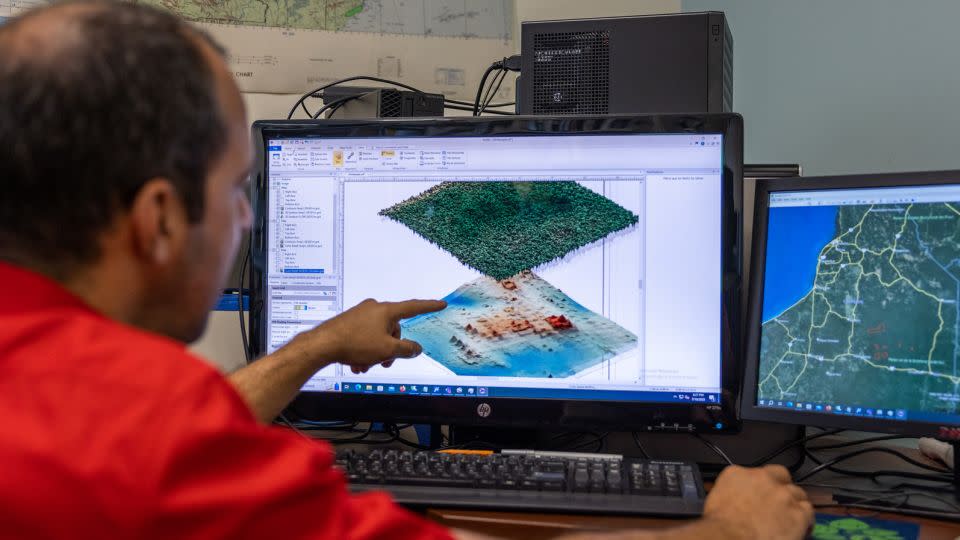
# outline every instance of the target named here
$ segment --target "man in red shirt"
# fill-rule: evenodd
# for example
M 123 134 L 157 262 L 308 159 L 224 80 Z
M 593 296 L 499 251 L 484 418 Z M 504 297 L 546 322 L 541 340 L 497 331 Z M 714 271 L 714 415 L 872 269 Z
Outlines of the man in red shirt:
M 383 303 L 368 300 L 291 341 L 289 345 L 226 378 L 183 348 L 201 333 L 251 215 L 246 194 L 252 152 L 242 99 L 218 47 L 206 36 L 167 13 L 137 5 L 90 1 L 60 4 L 26 14 L 0 27 L 0 419 L 0 538 L 204 538 L 471 538 L 467 532 L 452 532 L 397 507 L 386 494 L 349 495 L 329 446 L 268 425 L 316 370 L 338 361 L 358 371 L 420 353 L 420 346 L 399 336 L 400 319 L 445 307 L 438 300 Z M 720 476 L 700 521 L 670 531 L 588 535 L 583 538 L 801 538 L 813 518 L 810 504 L 783 468 L 745 469 L 733 467 Z

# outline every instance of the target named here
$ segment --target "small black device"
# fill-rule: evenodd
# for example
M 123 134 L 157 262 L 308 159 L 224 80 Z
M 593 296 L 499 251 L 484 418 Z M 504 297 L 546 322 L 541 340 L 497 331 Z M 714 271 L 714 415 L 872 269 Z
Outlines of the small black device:
M 324 90 L 321 96 L 325 106 L 330 106 L 330 110 L 334 111 L 337 118 L 393 118 L 416 117 L 444 117 L 444 96 L 440 94 L 410 91 L 405 89 L 343 86 L 337 85 Z
M 521 23 L 521 47 L 522 65 L 517 99 L 519 114 L 570 114 L 706 112 L 732 112 L 733 70 L 733 38 L 725 16 L 722 12 L 674 14 L 548 21 L 529 21 Z
M 682 462 L 640 460 L 611 454 L 590 454 L 518 450 L 486 455 L 468 455 L 437 452 L 385 450 L 370 451 L 339 450 L 336 462 L 346 473 L 352 491 L 387 490 L 399 503 L 411 506 L 441 506 L 480 509 L 503 509 L 535 511 L 647 515 L 682 517 L 698 516 L 702 513 L 705 491 L 696 465 Z
M 757 183 L 745 382 L 742 411 L 746 419 L 934 437 L 955 441 L 960 439 L 960 251 L 960 171 L 945 171 L 766 180 Z
M 251 345 L 256 355 L 273 352 L 297 333 L 308 330 L 368 297 L 381 299 L 446 298 L 448 309 L 402 322 L 402 335 L 421 343 L 425 354 L 358 375 L 338 364 L 322 369 L 306 384 L 289 411 L 293 418 L 380 421 L 574 430 L 589 429 L 724 433 L 737 430 L 740 273 L 742 118 L 733 114 L 365 120 L 259 121 L 253 127 L 258 162 L 253 191 Z

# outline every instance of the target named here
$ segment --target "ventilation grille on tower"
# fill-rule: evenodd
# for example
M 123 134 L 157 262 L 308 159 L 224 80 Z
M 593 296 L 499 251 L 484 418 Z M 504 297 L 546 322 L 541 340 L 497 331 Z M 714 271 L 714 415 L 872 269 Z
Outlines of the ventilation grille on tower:
M 381 90 L 380 115 L 381 118 L 394 118 L 403 116 L 402 96 L 399 91 L 391 89 Z
M 533 114 L 601 114 L 609 112 L 610 31 L 588 31 L 584 32 L 545 33 L 534 34 Z

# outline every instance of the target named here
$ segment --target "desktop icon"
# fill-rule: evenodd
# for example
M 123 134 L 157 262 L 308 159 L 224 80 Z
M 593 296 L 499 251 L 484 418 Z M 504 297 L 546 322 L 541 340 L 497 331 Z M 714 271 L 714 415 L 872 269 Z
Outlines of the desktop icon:
M 396 387 L 391 385 L 392 386 L 388 386 L 387 389 L 388 392 L 396 392 Z
M 461 387 L 457 387 L 456 392 L 456 393 L 461 394 L 463 393 L 463 388 Z
M 382 392 L 384 391 L 384 387 L 382 385 L 378 385 L 376 388 L 377 393 L 378 392 Z
M 340 383 L 335 383 L 334 386 L 334 390 L 336 391 L 340 389 L 339 384 Z
M 373 389 L 373 385 L 367 384 L 365 389 L 368 391 L 374 390 Z
M 363 385 L 359 383 L 358 382 L 355 386 L 355 389 L 358 391 L 362 391 L 363 387 Z
M 793 407 L 793 402 L 789 402 L 789 400 L 786 404 L 787 407 Z
M 441 392 L 441 387 L 437 386 L 434 386 L 433 391 L 433 393 L 437 394 Z
M 452 395 L 453 391 L 453 388 L 451 387 L 445 387 L 444 389 L 444 393 L 448 395 Z
M 868 407 L 865 411 L 865 414 L 868 416 L 873 416 L 873 409 L 869 408 Z
M 470 387 L 471 388 L 467 388 L 467 393 L 470 394 L 474 394 L 474 388 Z
M 904 419 L 906 415 L 906 411 L 904 410 L 897 410 L 896 413 L 896 417 L 899 419 Z
M 894 415 L 894 411 L 892 410 L 887 410 L 887 416 L 889 417 L 893 417 Z
M 827 412 L 831 412 L 832 410 L 832 406 L 828 405 L 825 406 L 825 411 Z
M 401 385 L 399 388 L 400 392 L 406 392 L 406 387 L 405 385 Z
M 813 407 L 812 404 L 806 404 L 805 407 L 806 410 L 812 410 Z
M 817 410 L 815 411 L 821 411 L 823 410 L 823 406 L 821 405 L 816 405 L 815 409 Z
M 859 407 L 855 409 L 855 414 L 860 415 L 862 414 L 863 410 L 863 409 Z
M 411 386 L 411 392 L 416 392 L 418 391 L 418 387 L 415 385 Z
M 477 391 L 478 395 L 482 396 L 486 396 L 488 392 L 487 388 L 483 387 L 479 387 Z

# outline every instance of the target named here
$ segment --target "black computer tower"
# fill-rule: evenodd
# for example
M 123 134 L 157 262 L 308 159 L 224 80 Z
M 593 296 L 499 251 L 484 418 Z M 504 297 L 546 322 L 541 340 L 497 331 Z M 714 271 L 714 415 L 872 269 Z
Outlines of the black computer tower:
M 550 21 L 523 22 L 521 28 L 522 65 L 517 97 L 519 113 L 548 115 L 571 114 L 704 112 L 728 112 L 732 110 L 733 39 L 724 14 L 720 12 L 694 13 Z

